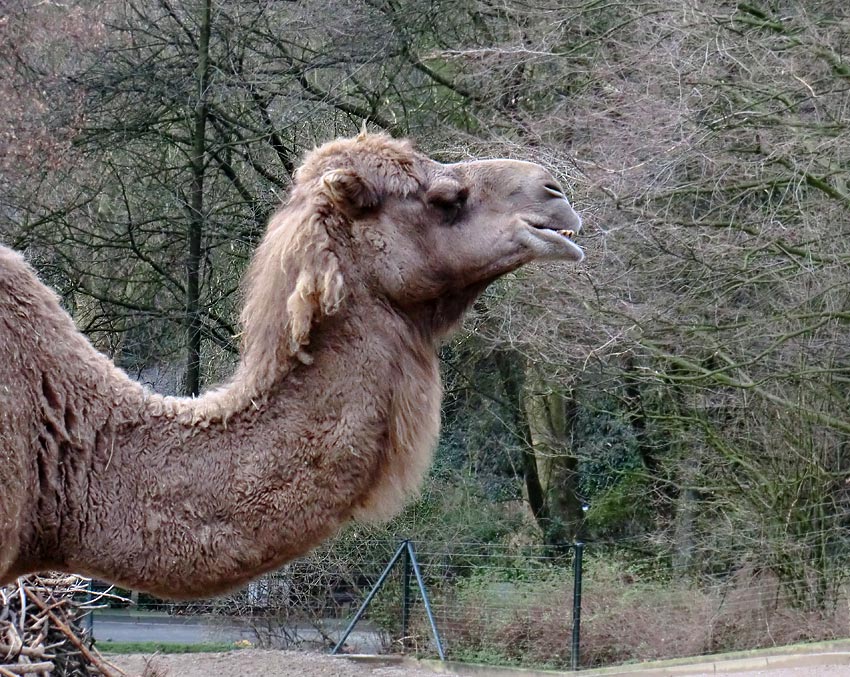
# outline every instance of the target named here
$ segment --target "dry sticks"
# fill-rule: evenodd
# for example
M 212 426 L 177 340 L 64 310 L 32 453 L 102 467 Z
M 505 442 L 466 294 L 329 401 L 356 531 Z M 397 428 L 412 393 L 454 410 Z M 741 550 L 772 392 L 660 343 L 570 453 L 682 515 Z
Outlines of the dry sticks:
M 90 596 L 89 579 L 72 575 L 48 575 L 42 576 L 35 575 L 20 579 L 14 584 L 0 588 L 0 677 L 93 677 L 125 677 L 126 673 L 105 661 L 91 645 L 81 624 L 86 613 L 102 600 L 103 595 Z

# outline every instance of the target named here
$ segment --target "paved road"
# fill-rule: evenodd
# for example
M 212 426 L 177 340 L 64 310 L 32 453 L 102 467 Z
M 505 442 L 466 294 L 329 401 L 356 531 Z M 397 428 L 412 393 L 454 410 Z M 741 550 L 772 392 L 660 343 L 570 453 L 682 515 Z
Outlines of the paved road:
M 187 644 L 198 644 L 210 642 L 233 642 L 245 640 L 257 645 L 257 632 L 251 627 L 250 620 L 242 621 L 217 617 L 191 616 L 186 617 L 138 613 L 127 615 L 95 613 L 93 627 L 95 639 L 101 641 L 128 642 L 165 642 Z M 345 644 L 353 650 L 365 653 L 378 653 L 381 645 L 378 636 L 365 625 L 358 625 Z M 300 641 L 322 644 L 322 638 L 312 626 L 297 627 L 297 636 Z M 334 635 L 341 636 L 342 627 Z
M 195 617 L 137 616 L 107 616 L 95 615 L 93 626 L 95 639 L 102 641 L 129 642 L 167 642 L 187 644 L 196 644 L 208 642 L 233 642 L 244 639 L 254 642 L 257 637 L 250 627 L 229 623 L 215 623 Z

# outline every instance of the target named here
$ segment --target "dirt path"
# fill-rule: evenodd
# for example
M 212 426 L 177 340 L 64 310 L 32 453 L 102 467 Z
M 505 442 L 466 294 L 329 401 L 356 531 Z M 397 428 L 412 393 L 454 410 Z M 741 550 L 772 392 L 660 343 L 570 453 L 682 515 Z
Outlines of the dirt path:
M 436 677 L 433 671 L 403 666 L 383 666 L 367 663 L 360 663 L 343 658 L 313 653 L 247 649 L 223 653 L 174 654 L 150 657 L 141 655 L 109 656 L 111 661 L 135 677 L 142 674 L 148 660 L 161 672 L 151 673 L 152 677 Z M 724 671 L 719 666 L 717 672 L 707 672 L 703 674 L 691 674 L 690 677 L 850 677 L 850 665 L 819 665 L 806 667 L 760 669 L 748 671 Z M 439 673 L 450 677 L 455 673 Z M 501 672 L 496 668 L 492 674 L 496 675 Z
M 154 673 L 159 677 L 338 677 L 436 677 L 434 672 L 398 666 L 381 666 L 355 662 L 344 658 L 303 652 L 270 651 L 247 649 L 222 653 L 174 654 L 153 656 L 135 655 L 109 656 L 109 660 L 135 677 L 141 675 L 147 663 L 165 672 Z
M 823 665 L 814 666 L 787 668 L 766 669 L 742 672 L 725 672 L 721 671 L 690 676 L 694 677 L 810 677 L 850 677 L 850 666 L 844 665 Z

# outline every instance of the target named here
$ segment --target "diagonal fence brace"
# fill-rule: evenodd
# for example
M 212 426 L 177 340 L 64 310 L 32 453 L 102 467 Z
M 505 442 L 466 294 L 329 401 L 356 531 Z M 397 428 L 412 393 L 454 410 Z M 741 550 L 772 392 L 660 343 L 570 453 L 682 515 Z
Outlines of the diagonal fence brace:
M 407 564 L 411 564 L 424 605 L 440 659 L 445 661 L 444 651 L 431 608 L 429 599 L 421 572 L 412 543 L 409 539 L 405 539 L 401 543 L 388 564 L 351 621 L 340 639 L 332 650 L 331 654 L 337 654 L 367 609 L 373 599 L 383 586 L 391 571 L 401 558 L 405 554 L 405 575 L 408 576 Z M 407 614 L 407 608 L 403 612 Z

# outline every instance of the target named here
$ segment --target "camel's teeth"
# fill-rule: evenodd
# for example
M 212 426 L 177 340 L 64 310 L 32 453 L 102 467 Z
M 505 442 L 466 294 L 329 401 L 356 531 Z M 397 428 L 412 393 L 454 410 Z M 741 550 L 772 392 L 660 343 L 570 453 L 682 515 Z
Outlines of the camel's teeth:
M 559 234 L 570 239 L 572 239 L 575 235 L 574 231 L 570 230 L 558 230 Z

